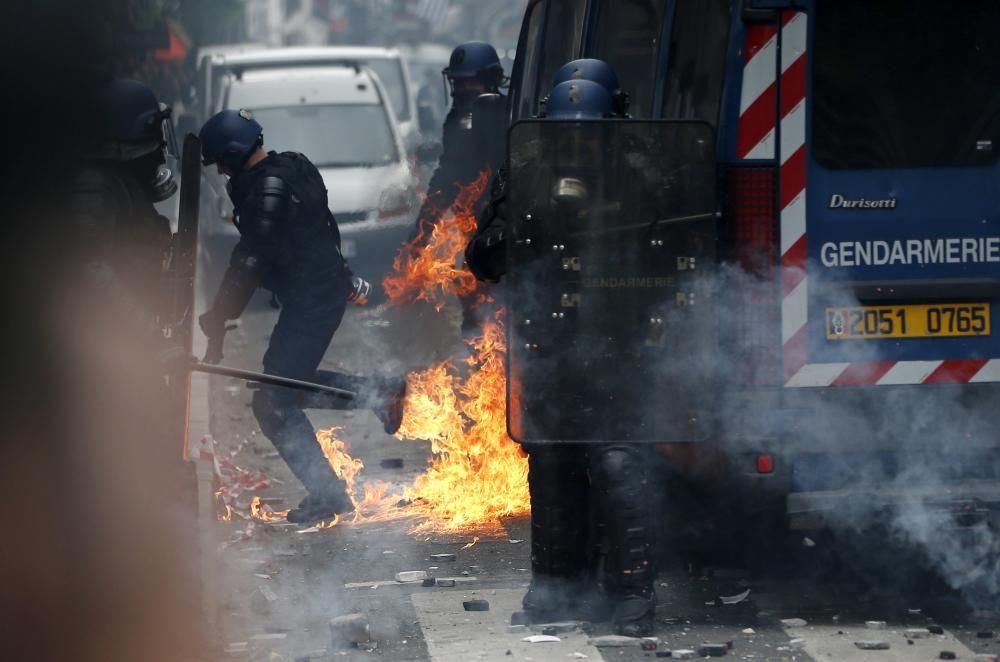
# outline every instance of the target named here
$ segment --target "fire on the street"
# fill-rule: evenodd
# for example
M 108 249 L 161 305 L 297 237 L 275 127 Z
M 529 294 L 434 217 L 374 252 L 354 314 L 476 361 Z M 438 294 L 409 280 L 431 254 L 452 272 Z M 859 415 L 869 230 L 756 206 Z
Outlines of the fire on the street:
M 404 417 L 397 438 L 427 440 L 432 444 L 433 460 L 428 470 L 402 489 L 380 481 L 357 484 L 364 463 L 349 456 L 347 444 L 336 436 L 340 429 L 322 430 L 316 434 L 334 471 L 346 481 L 355 506 L 355 514 L 344 518 L 343 524 L 408 519 L 417 521 L 414 532 L 459 531 L 495 527 L 500 517 L 526 514 L 529 509 L 526 455 L 506 433 L 505 336 L 501 309 L 484 324 L 481 337 L 469 341 L 471 351 L 463 366 L 450 359 L 408 376 L 408 393 Z M 457 213 L 422 231 L 396 258 L 394 273 L 384 280 L 384 289 L 394 305 L 426 300 L 441 311 L 448 297 L 474 294 L 477 284 L 472 274 L 459 266 L 466 244 L 477 226 L 473 208 L 489 178 L 487 172 L 461 191 L 455 207 Z M 258 508 L 253 517 L 264 520 L 281 513 L 265 513 Z M 324 528 L 339 523 L 335 520 L 318 526 Z

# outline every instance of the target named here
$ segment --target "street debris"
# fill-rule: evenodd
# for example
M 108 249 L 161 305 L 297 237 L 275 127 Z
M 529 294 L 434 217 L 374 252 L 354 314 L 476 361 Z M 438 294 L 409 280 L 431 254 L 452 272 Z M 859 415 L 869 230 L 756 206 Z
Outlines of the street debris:
M 787 619 L 782 619 L 781 622 L 785 627 L 792 628 L 799 628 L 807 626 L 807 621 L 803 619 L 799 618 L 789 618 Z
M 404 583 L 410 583 L 421 582 L 428 577 L 427 572 L 422 570 L 417 571 L 403 571 L 396 573 L 395 578 L 397 582 Z
M 451 588 L 456 586 L 456 579 L 437 579 L 435 584 L 439 587 L 447 588 Z
M 453 553 L 441 553 L 439 554 L 434 554 L 430 555 L 430 559 L 435 562 L 453 562 L 457 560 L 457 555 Z
M 723 605 L 735 605 L 740 603 L 747 599 L 751 595 L 751 590 L 747 589 L 741 593 L 729 596 L 720 596 L 719 599 Z
M 807 548 L 812 548 L 816 546 L 816 543 L 812 539 L 808 537 L 804 537 L 802 540 L 802 545 Z
M 461 549 L 463 550 L 468 549 L 472 547 L 479 542 L 480 538 L 479 536 L 474 536 L 472 541 L 464 545 Z
M 544 634 L 557 633 L 564 633 L 573 631 L 581 627 L 583 621 L 564 621 L 539 624 L 532 625 L 532 630 L 540 631 Z M 512 622 L 514 617 L 512 614 Z
M 854 645 L 859 649 L 864 650 L 889 650 L 891 647 L 889 642 L 878 640 L 870 640 L 868 641 L 856 641 Z
M 747 635 L 755 635 L 756 633 L 754 629 L 752 628 L 746 628 L 742 630 L 742 634 Z
M 512 544 L 519 544 L 525 541 L 522 540 L 520 539 L 509 539 L 509 543 Z
M 523 642 L 532 643 L 559 642 L 562 640 L 558 637 L 550 635 L 540 634 L 542 635 L 531 635 L 522 639 Z
M 986 630 L 976 632 L 976 637 L 982 639 L 991 639 L 995 637 L 994 631 Z
M 428 577 L 423 580 L 421 584 L 422 587 L 434 587 L 436 584 L 436 579 L 432 577 Z
M 711 643 L 702 643 L 699 647 L 698 652 L 701 657 L 722 657 L 727 655 L 730 648 L 727 644 Z
M 630 637 L 618 635 L 605 635 L 594 637 L 588 640 L 588 645 L 599 648 L 622 647 L 641 647 L 642 643 L 642 639 L 634 637 Z
M 922 639 L 929 638 L 931 634 L 930 630 L 926 628 L 907 628 L 903 634 L 908 639 Z
M 806 639 L 802 638 L 794 638 L 789 641 L 789 647 L 795 650 L 800 650 L 805 648 L 806 643 Z
M 886 629 L 887 625 L 886 621 L 866 621 L 865 626 L 869 629 L 878 630 L 882 630 Z
M 380 467 L 387 469 L 402 469 L 404 466 L 404 462 L 402 458 L 387 458 L 380 461 Z
M 574 659 L 588 659 L 588 655 L 575 651 L 568 657 L 570 657 Z
M 463 607 L 465 611 L 489 611 L 490 606 L 488 601 L 479 599 L 472 599 L 474 600 L 463 601 Z
M 329 621 L 329 627 L 333 648 L 342 648 L 348 645 L 355 645 L 370 642 L 370 626 L 367 618 L 364 614 L 354 613 L 335 617 Z
M 695 659 L 696 655 L 696 651 L 689 649 L 679 649 L 671 651 L 671 657 L 674 659 L 686 660 L 689 659 Z
M 954 660 L 958 659 L 957 654 L 951 651 L 941 651 L 939 655 L 939 659 L 946 660 Z
M 655 637 L 644 637 L 640 643 L 640 648 L 644 651 L 654 651 L 658 649 L 659 643 L 659 639 Z
M 927 629 L 933 634 L 938 635 L 943 635 L 944 631 L 943 627 L 939 625 L 929 625 Z

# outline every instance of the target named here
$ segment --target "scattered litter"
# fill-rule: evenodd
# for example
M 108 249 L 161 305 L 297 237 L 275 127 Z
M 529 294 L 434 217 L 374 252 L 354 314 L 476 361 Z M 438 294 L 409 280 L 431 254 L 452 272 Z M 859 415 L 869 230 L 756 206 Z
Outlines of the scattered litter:
M 368 620 L 364 614 L 355 613 L 336 617 L 330 620 L 328 624 L 332 642 L 334 648 L 341 648 L 349 644 L 357 644 L 370 642 L 370 628 Z
M 456 561 L 457 556 L 453 553 L 442 553 L 440 554 L 434 554 L 430 555 L 430 560 L 437 562 L 452 562 Z
M 433 587 L 437 584 L 435 578 L 429 577 L 423 580 L 421 584 L 422 587 Z
M 976 637 L 982 639 L 991 639 L 995 637 L 994 631 L 986 630 L 976 632 Z
M 903 634 L 908 639 L 922 639 L 929 638 L 931 634 L 930 630 L 926 628 L 907 628 Z
M 730 649 L 727 644 L 711 643 L 704 643 L 699 646 L 698 653 L 703 657 L 722 657 L 727 655 Z
M 468 543 L 461 548 L 463 550 L 468 549 L 472 547 L 479 542 L 480 539 L 479 536 L 474 536 L 472 541 Z
M 922 609 L 916 608 L 912 608 L 907 610 L 908 614 L 914 616 L 918 616 L 922 614 Z
M 811 548 L 815 547 L 816 545 L 815 541 L 808 537 L 804 537 L 802 541 L 802 544 L 804 547 Z
M 671 657 L 674 659 L 679 659 L 684 660 L 691 659 L 695 659 L 696 655 L 696 651 L 689 649 L 679 649 L 671 651 Z
M 557 633 L 563 633 L 570 632 L 581 627 L 582 621 L 563 621 L 561 622 L 556 622 L 539 624 L 535 624 L 532 629 L 539 630 L 544 634 Z M 523 612 L 517 612 L 514 614 L 523 614 Z M 514 615 L 512 615 L 512 622 L 514 619 Z
M 315 526 L 311 526 L 306 528 L 297 530 L 296 533 L 301 534 L 310 534 L 319 532 L 319 528 Z
M 428 577 L 427 572 L 422 570 L 417 571 L 404 571 L 396 573 L 395 578 L 397 582 L 404 583 L 410 583 L 421 582 Z
M 402 458 L 387 458 L 380 461 L 380 467 L 387 469 L 402 469 L 404 466 L 404 462 Z
M 489 602 L 485 600 L 475 599 L 473 600 L 463 601 L 463 608 L 467 611 L 489 611 Z
M 790 647 L 795 650 L 800 650 L 804 648 L 806 644 L 806 639 L 802 638 L 793 638 L 788 642 Z
M 512 544 L 518 544 L 524 542 L 523 540 L 519 539 L 509 539 L 509 543 Z
M 584 654 L 576 651 L 571 654 L 568 656 L 574 659 L 588 659 L 588 655 Z
M 392 550 L 385 550 L 381 553 L 384 555 L 393 555 L 396 553 Z
M 522 639 L 523 642 L 532 643 L 559 642 L 562 640 L 558 637 L 549 635 L 540 634 L 542 635 L 531 635 Z
M 470 565 L 469 568 L 469 572 L 472 574 L 483 574 L 483 569 L 481 566 L 475 565 Z
M 746 628 L 742 630 L 742 634 L 747 635 L 755 635 L 756 633 L 754 629 L 752 628 Z
M 799 628 L 807 626 L 807 621 L 803 619 L 799 618 L 790 618 L 788 619 L 782 619 L 781 622 L 785 627 L 792 628 Z
M 450 588 L 456 586 L 456 579 L 437 579 L 435 584 L 439 587 Z
M 719 600 L 721 601 L 723 605 L 736 605 L 746 600 L 751 595 L 751 590 L 747 589 L 741 593 L 729 596 L 720 596 Z
M 943 635 L 944 631 L 943 627 L 939 625 L 929 625 L 927 628 L 930 633 L 937 635 Z
M 939 659 L 946 660 L 957 660 L 957 654 L 951 651 L 941 651 L 939 654 Z
M 885 641 L 858 641 L 854 643 L 856 647 L 862 650 L 890 650 L 890 644 Z
M 866 621 L 865 625 L 867 629 L 878 630 L 882 630 L 886 629 L 887 625 L 886 621 Z

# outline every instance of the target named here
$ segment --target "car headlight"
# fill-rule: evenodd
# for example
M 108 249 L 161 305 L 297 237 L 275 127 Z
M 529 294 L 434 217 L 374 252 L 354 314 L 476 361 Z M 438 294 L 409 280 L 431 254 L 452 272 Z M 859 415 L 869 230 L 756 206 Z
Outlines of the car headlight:
M 415 206 L 416 196 L 414 192 L 410 189 L 402 188 L 393 188 L 382 192 L 380 197 L 378 218 L 381 220 L 398 217 L 406 214 Z

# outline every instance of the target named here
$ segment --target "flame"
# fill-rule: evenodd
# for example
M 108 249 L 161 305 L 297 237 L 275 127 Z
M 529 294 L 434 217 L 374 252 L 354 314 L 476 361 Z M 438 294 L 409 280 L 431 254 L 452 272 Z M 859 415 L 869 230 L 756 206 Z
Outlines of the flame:
M 340 428 L 317 431 L 317 438 L 334 472 L 346 482 L 355 510 L 353 514 L 315 525 L 320 529 L 339 525 L 414 519 L 413 533 L 436 531 L 466 531 L 497 526 L 499 517 L 525 515 L 530 510 L 527 483 L 527 458 L 520 446 L 511 440 L 506 431 L 506 405 L 505 336 L 502 310 L 498 310 L 483 326 L 481 337 L 468 341 L 471 356 L 461 365 L 450 359 L 407 376 L 408 390 L 402 425 L 396 438 L 428 440 L 434 457 L 429 468 L 410 485 L 400 486 L 382 482 L 358 482 L 365 464 L 349 455 L 349 443 L 339 438 Z M 466 245 L 477 226 L 473 208 L 485 188 L 490 173 L 486 172 L 460 192 L 451 215 L 432 225 L 422 224 L 417 237 L 404 247 L 394 262 L 394 273 L 384 280 L 384 289 L 393 304 L 427 300 L 440 312 L 449 296 L 474 294 L 478 283 L 469 271 L 458 267 Z M 480 295 L 479 305 L 492 300 Z M 476 535 L 466 548 L 479 542 Z
M 264 522 L 284 522 L 289 510 L 276 511 L 266 504 L 264 504 L 259 496 L 254 496 L 251 501 L 249 508 L 251 517 L 256 520 Z
M 468 186 L 462 187 L 451 209 L 452 217 L 445 217 L 445 211 L 437 211 L 438 223 L 420 222 L 417 236 L 403 248 L 394 260 L 393 273 L 384 279 L 383 287 L 390 301 L 395 304 L 419 301 L 431 301 L 440 311 L 444 304 L 444 297 L 451 295 L 466 296 L 476 291 L 477 281 L 469 271 L 460 266 L 465 247 L 477 227 L 474 208 L 486 187 L 490 174 L 487 170 Z

